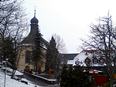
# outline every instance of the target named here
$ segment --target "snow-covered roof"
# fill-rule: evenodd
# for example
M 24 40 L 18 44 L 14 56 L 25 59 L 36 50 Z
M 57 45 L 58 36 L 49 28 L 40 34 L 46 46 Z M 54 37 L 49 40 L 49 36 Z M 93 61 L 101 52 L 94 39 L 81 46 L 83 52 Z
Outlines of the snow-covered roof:
M 87 58 L 87 55 L 85 55 L 85 52 L 81 52 L 74 58 L 74 60 L 73 60 L 74 62 L 73 62 L 73 65 L 77 65 L 75 64 L 76 61 L 79 61 L 80 63 L 82 63 L 81 65 L 84 65 L 85 66 L 84 61 Z M 90 56 L 90 55 L 89 56 Z M 80 65 L 80 64 L 79 65 Z
M 71 65 L 74 64 L 74 60 L 68 60 L 67 63 L 68 64 L 70 65 L 71 63 Z
M 76 55 L 78 55 L 78 53 L 71 53 L 69 54 L 62 54 L 62 57 L 66 59 L 67 60 L 73 60 Z
M 74 65 L 78 64 L 82 66 L 86 66 L 85 61 L 86 58 L 88 58 L 92 61 L 93 61 L 93 55 L 98 56 L 96 52 L 96 50 L 85 50 L 81 51 L 76 57 L 75 56 L 73 60 L 69 61 L 68 60 L 68 64 L 70 64 Z M 95 64 L 92 62 L 91 62 L 91 66 L 104 66 L 105 64 L 106 63 L 101 64 L 97 64 L 99 63 Z
M 24 74 L 18 71 L 17 72 L 16 70 L 15 75 L 22 75 Z

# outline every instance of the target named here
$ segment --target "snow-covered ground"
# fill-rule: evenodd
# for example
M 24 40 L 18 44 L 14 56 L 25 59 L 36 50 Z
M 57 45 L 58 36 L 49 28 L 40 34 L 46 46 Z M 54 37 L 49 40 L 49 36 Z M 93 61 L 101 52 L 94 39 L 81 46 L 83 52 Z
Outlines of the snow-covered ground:
M 29 81 L 25 79 L 21 79 L 23 80 L 27 82 L 29 83 L 27 84 L 23 83 L 20 81 L 14 80 L 16 79 L 11 79 L 11 76 L 6 75 L 6 81 L 5 86 L 4 86 L 5 76 L 4 71 L 3 73 L 0 69 L 0 87 L 39 87 L 41 86 L 35 86 L 35 84 L 34 84 Z

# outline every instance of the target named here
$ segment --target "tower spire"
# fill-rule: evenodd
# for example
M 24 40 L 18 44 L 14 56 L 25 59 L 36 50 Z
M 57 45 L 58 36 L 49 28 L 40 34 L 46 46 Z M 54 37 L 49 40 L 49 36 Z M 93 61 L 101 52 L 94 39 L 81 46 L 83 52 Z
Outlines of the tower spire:
M 34 9 L 34 17 L 36 17 L 36 9 Z

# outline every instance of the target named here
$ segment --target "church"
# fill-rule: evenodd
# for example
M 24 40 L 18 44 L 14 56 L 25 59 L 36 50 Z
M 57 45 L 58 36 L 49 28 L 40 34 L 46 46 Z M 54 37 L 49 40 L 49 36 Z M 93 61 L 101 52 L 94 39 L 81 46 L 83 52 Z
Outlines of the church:
M 36 15 L 34 12 L 34 17 L 31 19 L 30 24 L 30 31 L 27 37 L 23 39 L 23 40 L 20 44 L 18 49 L 18 53 L 16 63 L 17 68 L 19 71 L 30 70 L 34 70 L 34 67 L 32 52 L 35 47 L 35 40 L 34 42 L 35 36 L 36 38 L 39 32 L 40 34 L 39 27 L 38 22 L 39 22 L 37 18 L 36 19 Z M 42 56 L 40 60 L 38 62 L 37 60 L 38 64 L 37 65 L 39 72 L 44 72 L 45 70 L 46 56 L 46 51 L 48 43 L 44 38 L 42 38 L 39 40 L 41 44 L 42 44 L 40 49 L 41 49 L 43 55 Z

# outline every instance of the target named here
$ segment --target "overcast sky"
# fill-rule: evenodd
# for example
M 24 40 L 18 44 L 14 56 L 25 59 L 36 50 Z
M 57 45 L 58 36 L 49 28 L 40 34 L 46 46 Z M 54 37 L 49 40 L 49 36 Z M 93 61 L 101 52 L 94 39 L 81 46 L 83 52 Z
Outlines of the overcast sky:
M 44 38 L 48 41 L 49 41 L 52 35 L 55 34 L 59 35 L 63 40 L 66 46 L 66 52 L 71 53 L 76 53 L 81 51 L 80 48 L 80 46 L 82 43 L 80 39 L 87 39 L 87 35 L 89 35 L 90 27 L 91 24 L 96 23 L 97 20 L 98 22 L 99 17 L 107 16 L 108 10 L 112 16 L 113 20 L 116 20 L 116 0 L 24 0 L 25 4 L 24 3 L 24 7 L 26 10 L 27 15 L 29 19 L 28 18 L 28 23 L 32 17 L 33 17 L 34 12 L 35 7 L 36 9 L 36 17 L 38 18 L 39 22 L 39 26 L 40 30 L 43 35 Z

